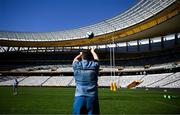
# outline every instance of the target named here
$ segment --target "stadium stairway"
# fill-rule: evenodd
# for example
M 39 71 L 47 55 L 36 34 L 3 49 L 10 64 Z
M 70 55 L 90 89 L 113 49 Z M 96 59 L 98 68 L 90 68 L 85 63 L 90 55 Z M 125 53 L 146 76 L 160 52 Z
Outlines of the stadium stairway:
M 150 87 L 152 85 L 157 83 L 175 74 L 172 73 L 168 75 L 163 77 L 163 78 L 160 79 L 154 82 L 147 85 L 145 86 Z
M 43 86 L 43 84 L 47 82 L 51 77 L 52 76 L 48 77 L 45 81 L 41 83 L 41 86 Z
M 170 81 L 168 81 L 162 85 L 160 86 L 163 87 L 164 87 L 171 84 L 180 80 L 180 72 L 176 73 L 175 73 Z
M 74 81 L 74 77 L 72 77 L 72 78 L 68 84 L 67 86 L 74 86 L 72 85 Z
M 168 85 L 172 84 L 178 81 L 180 81 L 180 77 L 179 79 L 177 79 L 168 83 L 167 83 L 161 86 L 164 87 Z

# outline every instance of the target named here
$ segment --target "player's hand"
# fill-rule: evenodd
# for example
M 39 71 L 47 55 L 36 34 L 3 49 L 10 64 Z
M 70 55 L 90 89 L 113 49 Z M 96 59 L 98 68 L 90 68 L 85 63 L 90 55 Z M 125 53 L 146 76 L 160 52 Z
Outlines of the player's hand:
M 93 53 L 94 52 L 96 48 L 95 47 L 91 47 L 91 53 Z

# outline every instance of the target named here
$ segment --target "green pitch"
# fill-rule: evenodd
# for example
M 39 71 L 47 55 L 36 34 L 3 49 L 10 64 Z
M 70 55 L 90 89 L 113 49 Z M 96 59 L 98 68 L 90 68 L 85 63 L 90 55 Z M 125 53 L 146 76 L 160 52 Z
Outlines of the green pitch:
M 104 88 L 99 88 L 99 94 L 100 106 L 101 114 L 180 114 L 180 93 L 179 91 L 167 90 L 167 93 L 162 90 L 151 90 L 151 89 L 147 91 L 143 89 L 118 89 L 117 92 L 112 92 L 108 90 L 110 89 Z M 15 96 L 12 95 L 12 87 L 0 87 L 0 114 L 35 114 L 71 114 L 72 112 L 72 106 L 74 95 L 74 88 L 42 87 L 19 87 L 19 94 Z M 164 95 L 171 95 L 172 99 L 165 98 L 164 99 Z

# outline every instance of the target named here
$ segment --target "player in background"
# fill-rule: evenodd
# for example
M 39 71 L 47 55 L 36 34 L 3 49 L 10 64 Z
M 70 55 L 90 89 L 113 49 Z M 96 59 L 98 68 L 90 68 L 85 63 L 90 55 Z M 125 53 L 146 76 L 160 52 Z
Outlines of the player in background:
M 13 95 L 17 95 L 18 93 L 18 83 L 19 83 L 16 77 L 13 82 Z

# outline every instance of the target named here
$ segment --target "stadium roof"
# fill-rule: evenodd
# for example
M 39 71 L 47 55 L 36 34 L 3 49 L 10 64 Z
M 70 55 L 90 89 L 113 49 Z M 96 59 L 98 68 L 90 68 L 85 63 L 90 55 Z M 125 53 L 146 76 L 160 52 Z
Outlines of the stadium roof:
M 178 0 L 140 0 L 139 2 L 128 10 L 114 17 L 100 22 L 92 25 L 79 28 L 70 30 L 59 31 L 53 32 L 42 32 L 38 33 L 28 32 L 9 32 L 1 31 L 0 34 L 0 40 L 26 41 L 39 42 L 37 41 L 43 42 L 47 42 L 45 41 L 51 42 L 58 41 L 68 41 L 82 39 L 86 39 L 87 37 L 87 33 L 89 32 L 93 32 L 95 36 L 96 37 L 113 33 L 126 29 L 141 23 L 151 18 L 156 16 L 159 13 L 166 9 L 171 5 L 177 1 Z M 151 27 L 157 22 L 150 21 L 146 26 L 148 25 L 148 27 L 143 27 L 142 25 L 141 29 Z M 164 20 L 160 18 L 164 18 L 162 17 L 158 17 L 160 22 L 163 22 Z M 99 39 L 101 38 L 96 38 Z

